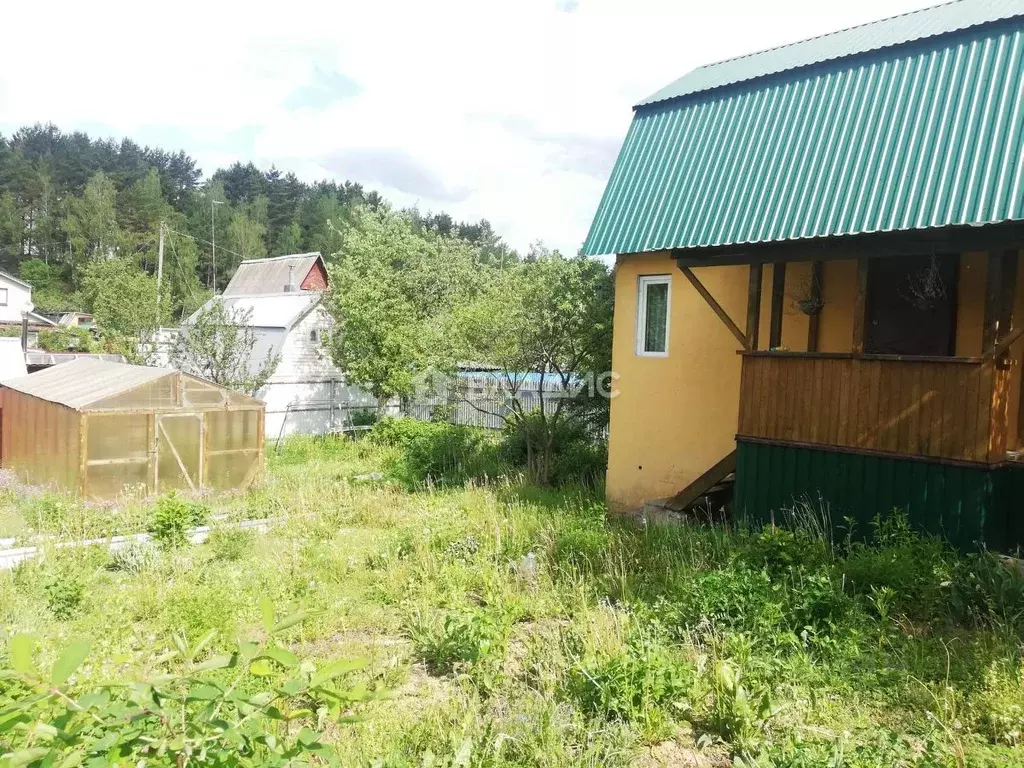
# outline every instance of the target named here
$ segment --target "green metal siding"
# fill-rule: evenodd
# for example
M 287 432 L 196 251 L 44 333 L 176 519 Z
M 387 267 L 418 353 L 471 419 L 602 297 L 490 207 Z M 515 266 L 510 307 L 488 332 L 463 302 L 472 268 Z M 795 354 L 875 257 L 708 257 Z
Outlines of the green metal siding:
M 1013 466 L 993 468 L 958 466 L 941 463 L 740 441 L 738 445 L 734 511 L 737 521 L 755 525 L 784 521 L 782 511 L 803 500 L 828 507 L 833 525 L 843 525 L 848 517 L 854 521 L 857 535 L 869 536 L 873 519 L 897 509 L 905 512 L 914 528 L 943 537 L 964 550 L 975 548 L 980 541 L 993 550 L 1010 551 L 1024 545 L 1024 468 Z
M 591 255 L 714 246 L 996 222 L 1024 219 L 1024 21 L 1021 17 L 946 36 L 638 109 L 582 250 Z

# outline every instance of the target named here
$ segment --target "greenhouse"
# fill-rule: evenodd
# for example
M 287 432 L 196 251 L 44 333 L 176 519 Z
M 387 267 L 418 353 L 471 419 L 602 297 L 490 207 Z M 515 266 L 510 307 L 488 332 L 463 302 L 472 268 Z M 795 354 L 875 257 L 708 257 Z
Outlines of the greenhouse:
M 58 486 L 86 498 L 110 499 L 124 492 L 140 494 L 158 493 L 170 490 L 246 489 L 262 470 L 264 405 L 259 400 L 172 369 L 128 365 L 93 359 L 81 359 L 0 383 L 0 465 L 32 484 Z

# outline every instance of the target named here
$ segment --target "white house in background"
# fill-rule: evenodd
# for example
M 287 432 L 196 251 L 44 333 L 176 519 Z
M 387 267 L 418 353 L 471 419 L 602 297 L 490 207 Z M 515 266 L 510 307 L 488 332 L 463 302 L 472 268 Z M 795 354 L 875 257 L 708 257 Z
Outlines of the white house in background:
M 23 317 L 27 317 L 30 325 L 50 327 L 55 326 L 54 322 L 35 312 L 32 300 L 32 286 L 25 282 L 5 272 L 0 271 L 0 325 L 6 325 L 21 324 Z
M 265 432 L 269 438 L 292 434 L 322 434 L 341 427 L 347 421 L 346 407 L 373 407 L 375 401 L 355 388 L 346 387 L 344 375 L 333 365 L 321 341 L 333 327 L 333 320 L 320 300 L 328 287 L 327 269 L 319 252 L 243 261 L 220 298 L 228 312 L 252 312 L 246 324 L 253 329 L 257 339 L 252 356 L 252 367 L 257 370 L 269 353 L 279 356 L 277 367 L 265 386 L 255 395 L 266 403 Z

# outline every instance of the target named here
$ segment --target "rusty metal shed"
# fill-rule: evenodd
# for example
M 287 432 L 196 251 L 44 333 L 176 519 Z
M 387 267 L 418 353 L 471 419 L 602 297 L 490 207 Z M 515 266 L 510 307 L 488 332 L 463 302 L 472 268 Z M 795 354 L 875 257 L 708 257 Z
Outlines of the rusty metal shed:
M 90 498 L 112 498 L 127 490 L 154 493 L 177 489 L 242 489 L 250 485 L 262 469 L 264 404 L 259 400 L 172 369 L 128 365 L 93 359 L 80 359 L 22 377 L 4 381 L 0 387 L 0 464 L 31 483 L 57 486 Z

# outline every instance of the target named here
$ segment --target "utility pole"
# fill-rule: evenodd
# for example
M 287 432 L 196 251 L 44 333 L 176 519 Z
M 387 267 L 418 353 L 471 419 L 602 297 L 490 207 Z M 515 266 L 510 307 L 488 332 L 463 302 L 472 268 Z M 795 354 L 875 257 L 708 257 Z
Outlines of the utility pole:
M 215 230 L 215 206 L 223 203 L 223 201 L 216 201 L 211 194 L 211 234 L 212 256 L 212 268 L 211 289 L 216 295 L 216 253 Z
M 161 221 L 159 231 L 158 258 L 156 282 L 156 308 L 157 332 L 159 335 L 161 313 L 160 312 L 161 287 L 162 279 L 164 253 L 165 233 L 165 226 L 163 221 Z

